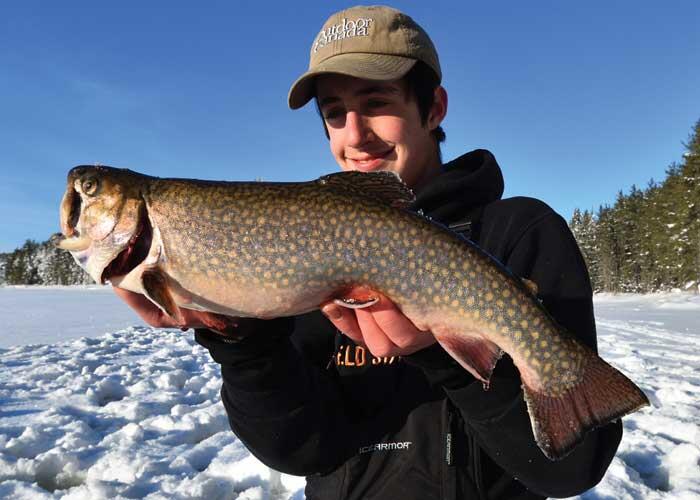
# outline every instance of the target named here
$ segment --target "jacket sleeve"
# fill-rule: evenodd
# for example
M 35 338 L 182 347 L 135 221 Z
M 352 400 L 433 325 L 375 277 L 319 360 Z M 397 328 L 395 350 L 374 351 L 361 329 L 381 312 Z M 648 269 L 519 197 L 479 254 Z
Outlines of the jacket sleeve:
M 432 383 L 442 385 L 448 396 L 461 413 L 465 425 L 491 459 L 532 491 L 547 496 L 559 497 L 575 495 L 592 487 L 600 481 L 615 453 L 622 434 L 621 422 L 617 421 L 589 432 L 582 443 L 560 461 L 550 461 L 544 456 L 535 443 L 517 369 L 507 355 L 498 362 L 488 390 L 484 390 L 481 384 L 469 375 L 438 346 L 433 347 L 406 358 L 408 362 L 420 366 Z M 550 210 L 522 231 L 506 255 L 505 264 L 517 275 L 535 282 L 538 286 L 538 294 L 547 310 L 572 333 L 590 347 L 596 348 L 596 337 L 590 281 L 584 262 L 577 245 L 564 220 Z
M 221 365 L 223 383 L 221 394 L 232 430 L 251 452 L 264 463 L 280 471 L 296 475 L 307 475 L 326 472 L 343 462 L 349 453 L 337 437 L 336 429 L 349 428 L 334 373 L 310 359 L 299 344 L 314 326 L 309 324 L 305 316 L 270 320 L 246 320 L 247 332 L 242 341 L 232 343 L 208 330 L 196 330 L 196 340 L 209 350 L 214 360 Z M 328 334 L 332 345 L 332 335 L 327 326 L 314 334 Z

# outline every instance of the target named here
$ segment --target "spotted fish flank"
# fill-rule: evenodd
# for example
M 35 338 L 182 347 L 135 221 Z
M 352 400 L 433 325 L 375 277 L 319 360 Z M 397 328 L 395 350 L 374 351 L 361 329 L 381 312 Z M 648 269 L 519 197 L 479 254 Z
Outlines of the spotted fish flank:
M 97 282 L 107 282 L 145 295 L 176 320 L 182 307 L 210 312 L 213 328 L 227 316 L 270 318 L 305 313 L 328 301 L 350 308 L 371 307 L 378 293 L 388 296 L 420 330 L 430 330 L 449 354 L 487 387 L 495 365 L 503 352 L 510 354 L 520 374 L 535 439 L 547 458 L 560 459 L 582 440 L 585 432 L 648 404 L 646 397 L 632 382 L 565 331 L 548 315 L 533 293 L 537 286 L 519 279 L 472 243 L 433 221 L 406 209 L 414 195 L 394 174 L 349 172 L 327 175 L 315 181 L 298 183 L 224 182 L 154 178 L 120 168 L 79 166 L 69 172 L 67 189 L 61 207 L 62 234 L 54 238 L 59 247 L 68 249 Z

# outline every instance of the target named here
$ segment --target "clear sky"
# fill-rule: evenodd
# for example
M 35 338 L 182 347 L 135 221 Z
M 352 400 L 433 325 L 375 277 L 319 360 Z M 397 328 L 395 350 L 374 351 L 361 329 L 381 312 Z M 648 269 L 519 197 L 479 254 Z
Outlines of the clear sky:
M 237 180 L 307 180 L 337 169 L 312 106 L 292 112 L 285 105 L 290 83 L 307 68 L 309 46 L 328 14 L 354 4 L 326 1 L 204 2 L 164 1 L 80 2 L 4 1 L 0 7 L 0 251 L 10 251 L 28 238 L 43 240 L 58 229 L 58 207 L 69 167 L 87 162 L 126 167 L 152 175 Z M 449 98 L 444 155 L 446 161 L 474 148 L 490 148 L 504 169 L 506 196 L 525 195 L 543 199 L 568 219 L 575 207 L 590 208 L 613 201 L 618 190 L 645 185 L 650 178 L 661 179 L 667 166 L 680 158 L 691 127 L 700 117 L 700 2 L 696 0 L 659 1 L 439 1 L 391 2 L 414 18 L 428 31 L 438 48 Z

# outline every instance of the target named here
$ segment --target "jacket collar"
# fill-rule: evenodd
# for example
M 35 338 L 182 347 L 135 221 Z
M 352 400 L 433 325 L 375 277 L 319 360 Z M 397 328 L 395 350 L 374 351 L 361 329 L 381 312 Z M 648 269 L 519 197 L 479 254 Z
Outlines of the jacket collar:
M 501 170 L 492 154 L 488 150 L 478 149 L 461 156 L 441 166 L 441 173 L 420 190 L 411 208 L 416 211 L 421 210 L 425 214 L 445 224 L 462 219 L 468 213 L 490 202 L 500 199 L 504 189 L 504 182 Z

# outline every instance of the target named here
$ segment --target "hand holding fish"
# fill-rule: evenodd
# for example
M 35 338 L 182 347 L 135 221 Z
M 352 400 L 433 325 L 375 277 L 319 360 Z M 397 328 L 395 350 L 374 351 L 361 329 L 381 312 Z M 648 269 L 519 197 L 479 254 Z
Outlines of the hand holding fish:
M 237 318 L 184 308 L 179 308 L 179 321 L 168 315 L 145 296 L 122 288 L 113 287 L 114 292 L 149 325 L 156 328 L 178 328 L 185 330 L 192 328 L 207 328 L 226 336 L 236 337 Z
M 342 307 L 332 302 L 327 303 L 320 308 L 323 314 L 342 332 L 358 344 L 366 346 L 373 355 L 379 357 L 399 356 L 412 354 L 437 342 L 434 336 L 428 331 L 419 330 L 387 297 L 380 295 L 377 303 L 367 308 L 353 310 Z

